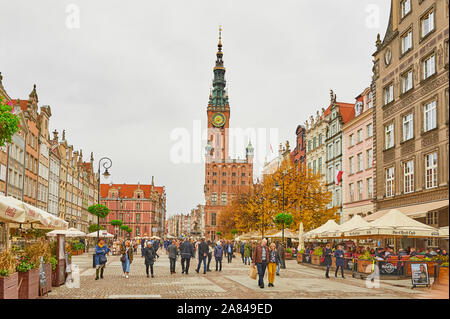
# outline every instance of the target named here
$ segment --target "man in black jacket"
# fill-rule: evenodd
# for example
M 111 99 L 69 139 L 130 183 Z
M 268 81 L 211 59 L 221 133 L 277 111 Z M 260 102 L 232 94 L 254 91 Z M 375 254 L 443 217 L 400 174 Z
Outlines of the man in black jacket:
M 201 266 L 202 261 L 203 262 L 204 268 L 204 274 L 206 274 L 206 271 L 207 267 L 206 262 L 208 251 L 209 251 L 208 246 L 205 241 L 205 238 L 203 238 L 202 237 L 201 242 L 198 246 L 198 256 L 199 260 L 197 269 L 196 270 L 196 271 L 198 274 Z
M 192 244 L 187 238 L 180 246 L 181 263 L 182 269 L 182 273 L 188 274 L 190 263 L 190 259 L 195 257 L 194 256 L 194 249 Z

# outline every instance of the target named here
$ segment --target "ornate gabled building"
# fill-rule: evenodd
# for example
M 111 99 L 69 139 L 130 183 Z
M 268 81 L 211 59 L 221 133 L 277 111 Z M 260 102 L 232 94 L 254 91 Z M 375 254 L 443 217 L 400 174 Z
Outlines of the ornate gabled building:
M 436 227 L 449 226 L 449 81 L 449 0 L 392 0 L 388 26 L 383 39 L 377 37 L 373 63 L 372 91 L 374 98 L 374 152 L 376 160 L 374 174 L 374 191 L 377 213 L 369 217 L 375 218 L 384 214 L 390 209 L 395 208 L 420 221 Z M 448 247 L 448 241 L 427 240 L 425 246 L 434 246 Z M 423 241 L 403 240 L 403 246 L 424 246 Z
M 166 205 L 166 196 L 165 187 L 161 186 L 155 186 L 152 177 L 152 184 L 148 185 L 142 184 L 100 184 L 101 203 L 107 206 L 110 210 L 110 214 L 105 218 L 100 220 L 100 224 L 106 228 L 111 234 L 115 234 L 118 238 L 125 235 L 121 229 L 117 229 L 109 223 L 113 220 L 122 220 L 124 225 L 129 226 L 132 230 L 129 237 L 137 237 L 135 236 L 145 237 L 158 236 L 162 238 L 164 236 Z
M 332 194 L 332 200 L 328 207 L 338 207 L 338 212 L 340 216 L 340 224 L 343 220 L 342 215 L 343 202 L 342 197 L 342 177 L 343 173 L 342 156 L 342 141 L 343 135 L 342 126 L 354 118 L 354 104 L 337 102 L 335 94 L 331 90 L 331 102 L 329 108 L 330 114 L 326 117 L 327 126 L 325 142 L 326 152 L 326 159 L 325 166 L 327 170 L 327 184 L 328 189 Z
M 232 202 L 234 196 L 244 191 L 247 191 L 249 186 L 253 183 L 253 163 L 254 149 L 250 141 L 246 149 L 246 159 L 231 159 L 229 156 L 229 134 L 230 108 L 226 86 L 221 37 L 221 30 L 220 28 L 217 57 L 214 69 L 213 89 L 210 93 L 207 111 L 208 142 L 205 149 L 206 153 L 204 195 L 205 193 L 205 237 L 210 240 L 214 241 L 217 237 L 216 233 L 218 230 L 217 219 L 221 210 Z

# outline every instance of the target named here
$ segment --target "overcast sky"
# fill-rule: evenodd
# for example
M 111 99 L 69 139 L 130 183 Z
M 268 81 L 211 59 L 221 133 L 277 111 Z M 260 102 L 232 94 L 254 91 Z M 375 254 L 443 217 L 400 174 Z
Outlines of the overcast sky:
M 216 56 L 219 24 L 223 25 L 222 40 L 231 113 L 231 128 L 276 128 L 281 141 L 289 140 L 295 146 L 295 128 L 318 110 L 329 105 L 329 88 L 333 89 L 339 102 L 354 103 L 354 99 L 371 81 L 372 58 L 377 32 L 384 36 L 389 16 L 390 0 L 309 0 L 256 1 L 221 0 L 99 1 L 64 0 L 42 1 L 16 0 L 2 3 L 0 15 L 0 69 L 5 89 L 12 98 L 26 99 L 36 83 L 40 105 L 51 105 L 50 131 L 66 129 L 66 139 L 77 149 L 82 149 L 86 162 L 92 150 L 96 160 L 105 155 L 113 160 L 110 181 L 117 183 L 150 183 L 153 174 L 157 185 L 166 186 L 168 215 L 188 212 L 198 204 L 203 203 L 204 164 L 196 159 L 194 150 L 188 163 L 175 163 L 171 154 L 178 143 L 177 132 L 188 131 L 192 143 L 196 122 L 206 127 L 206 110 Z M 255 177 L 260 173 L 261 159 L 255 167 Z M 243 149 L 233 155 L 243 157 L 246 153 Z M 269 158 L 275 155 L 261 148 Z M 274 142 L 273 151 L 279 148 Z

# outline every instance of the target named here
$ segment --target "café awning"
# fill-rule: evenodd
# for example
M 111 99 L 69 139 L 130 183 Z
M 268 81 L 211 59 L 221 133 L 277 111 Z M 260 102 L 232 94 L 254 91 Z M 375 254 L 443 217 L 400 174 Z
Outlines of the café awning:
M 284 232 L 284 237 L 287 238 L 297 238 L 298 240 L 298 234 L 297 234 L 293 232 L 288 229 L 285 229 Z M 265 237 L 272 238 L 282 238 L 282 230 L 279 231 L 273 234 L 265 236 Z
M 344 237 L 399 237 L 422 238 L 435 237 L 439 237 L 439 230 L 433 227 L 419 222 L 407 216 L 398 210 L 393 209 L 383 216 L 363 227 L 357 227 L 354 229 L 344 232 Z
M 323 232 L 331 230 L 338 226 L 338 225 L 332 218 L 325 223 L 317 228 L 312 230 L 308 232 L 304 235 L 304 238 L 310 239 L 312 238 L 316 238 L 318 234 Z
M 114 236 L 114 235 L 109 233 L 105 230 L 100 230 L 99 233 L 99 237 L 102 238 L 113 238 Z M 95 238 L 97 237 L 97 231 L 94 231 L 94 232 L 87 234 L 86 237 L 90 237 Z
M 349 231 L 356 228 L 367 227 L 371 224 L 366 221 L 359 215 L 355 215 L 354 217 L 344 223 L 340 225 L 338 225 L 330 230 L 319 233 L 318 236 L 320 238 L 338 238 L 342 237 L 343 233 L 347 231 Z
M 401 212 L 407 216 L 413 218 L 419 218 L 426 217 L 427 212 L 429 212 L 441 209 L 449 205 L 449 200 L 442 200 L 440 201 L 429 202 L 423 204 L 403 206 L 404 207 L 396 207 L 395 209 Z M 373 214 L 369 215 L 364 218 L 367 222 L 373 221 L 383 216 L 388 213 L 392 209 L 382 210 L 378 211 Z
M 25 212 L 25 220 L 22 222 L 9 224 L 11 228 L 19 228 L 20 224 L 32 224 L 34 228 L 43 229 L 68 229 L 68 222 L 41 209 L 34 206 L 21 201 L 11 196 L 6 197 L 9 201 L 17 206 L 22 208 Z
M 24 208 L 23 208 L 14 201 L 11 200 L 10 197 L 5 197 L 7 196 L 0 195 L 0 221 L 3 222 L 7 222 L 22 223 L 25 221 L 26 213 Z
M 85 237 L 86 235 L 87 234 L 77 229 L 72 227 L 66 230 L 54 230 L 46 234 L 48 236 L 52 237 L 56 236 L 60 234 L 64 235 L 67 237 Z

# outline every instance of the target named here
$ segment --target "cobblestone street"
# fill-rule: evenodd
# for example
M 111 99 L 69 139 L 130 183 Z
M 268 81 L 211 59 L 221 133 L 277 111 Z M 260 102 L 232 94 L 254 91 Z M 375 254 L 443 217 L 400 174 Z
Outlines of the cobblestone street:
M 211 261 L 211 272 L 197 274 L 195 270 L 198 260 L 192 259 L 189 275 L 181 274 L 181 266 L 178 258 L 176 268 L 176 274 L 170 275 L 168 258 L 164 252 L 160 252 L 160 257 L 154 264 L 155 278 L 146 278 L 144 260 L 140 256 L 136 256 L 131 266 L 131 271 L 129 279 L 122 277 L 122 267 L 118 256 L 108 256 L 104 279 L 95 280 L 95 271 L 92 267 L 92 255 L 84 254 L 80 256 L 74 256 L 72 262 L 80 267 L 81 279 L 80 288 L 68 288 L 64 285 L 53 289 L 46 298 L 119 298 L 123 299 L 170 298 L 212 298 L 216 299 L 225 298 L 247 299 L 274 298 L 286 299 L 291 298 L 375 298 L 427 298 L 429 291 L 423 288 L 411 290 L 410 280 L 380 280 L 380 288 L 367 288 L 364 280 L 353 278 L 349 275 L 345 279 L 335 278 L 326 279 L 323 270 L 299 264 L 294 260 L 285 261 L 287 269 L 281 270 L 274 283 L 275 287 L 267 287 L 267 274 L 265 281 L 265 289 L 258 288 L 257 281 L 248 277 L 249 267 L 244 265 L 238 255 L 233 260 L 232 264 L 224 263 L 222 272 L 215 272 L 215 262 Z

